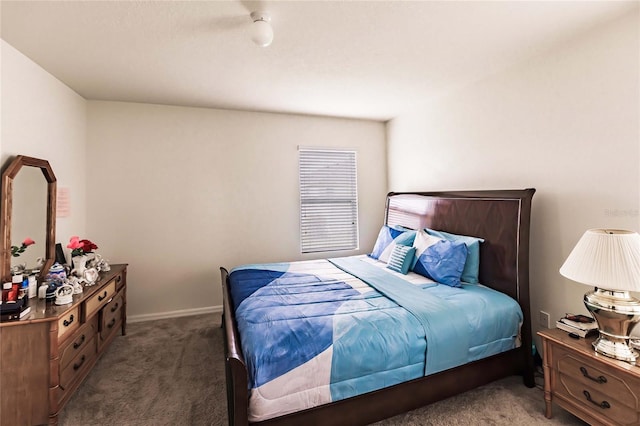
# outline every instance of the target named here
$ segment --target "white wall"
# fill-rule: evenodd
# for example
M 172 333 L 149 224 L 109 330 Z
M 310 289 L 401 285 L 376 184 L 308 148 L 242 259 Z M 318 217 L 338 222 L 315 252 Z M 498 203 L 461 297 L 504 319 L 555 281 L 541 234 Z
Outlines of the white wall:
M 531 309 L 534 316 L 534 330 L 538 329 L 537 312 L 545 309 L 554 321 L 566 312 L 585 312 L 581 296 L 589 288 L 563 278 L 558 270 L 581 235 L 587 228 L 606 227 L 639 230 L 640 187 L 639 98 L 639 50 L 638 9 L 632 14 L 588 33 L 522 66 L 492 77 L 427 104 L 413 114 L 396 118 L 388 125 L 389 178 L 390 190 L 470 189 L 535 187 L 538 191 L 533 200 L 531 252 Z
M 222 305 L 219 266 L 230 268 L 239 264 L 304 259 L 299 250 L 298 145 L 313 146 L 351 147 L 357 149 L 360 220 L 360 252 L 369 252 L 382 223 L 386 190 L 385 125 L 379 122 L 127 103 L 89 101 L 88 106 L 88 236 L 100 246 L 100 252 L 113 262 L 129 262 L 128 316 L 142 316 L 176 310 L 195 309 Z
M 71 204 L 71 214 L 66 218 L 58 218 L 57 223 L 57 240 L 65 246 L 71 234 L 84 234 L 86 223 L 85 207 L 86 167 L 85 147 L 86 131 L 86 101 L 65 85 L 3 40 L 0 40 L 1 68 L 1 113 L 0 151 L 1 163 L 4 168 L 14 156 L 20 154 L 48 160 L 57 178 L 58 187 L 65 187 L 69 189 Z M 43 242 L 36 241 L 36 245 L 28 250 L 36 252 Z M 13 238 L 14 244 L 22 241 L 25 236 L 15 236 Z
M 66 245 L 71 234 L 91 239 L 99 245 L 98 252 L 111 261 L 129 263 L 128 315 L 142 319 L 174 311 L 206 309 L 222 304 L 218 266 L 232 267 L 240 263 L 300 259 L 298 238 L 297 145 L 347 147 L 358 149 L 360 210 L 360 252 L 369 252 L 383 219 L 384 197 L 386 193 L 385 124 L 377 122 L 110 102 L 88 102 L 4 41 L 0 41 L 2 87 L 0 153 L 3 167 L 14 156 L 19 154 L 48 159 L 57 177 L 59 186 L 70 189 L 71 216 L 57 219 L 57 241 Z

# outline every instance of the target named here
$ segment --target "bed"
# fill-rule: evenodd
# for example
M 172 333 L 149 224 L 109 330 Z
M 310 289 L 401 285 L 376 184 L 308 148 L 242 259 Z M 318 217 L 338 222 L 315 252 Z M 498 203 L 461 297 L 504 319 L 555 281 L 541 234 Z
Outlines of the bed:
M 532 387 L 534 370 L 528 288 L 528 253 L 531 202 L 535 189 L 526 190 L 389 193 L 386 200 L 384 226 L 402 231 L 432 229 L 481 238 L 478 280 L 482 285 L 445 286 L 392 275 L 375 260 L 359 257 L 264 265 L 246 265 L 234 268 L 231 273 L 221 267 L 224 300 L 223 323 L 225 345 L 228 416 L 230 425 L 366 424 L 404 412 L 514 374 L 522 375 L 525 386 Z M 351 380 L 348 358 L 359 352 L 345 352 L 342 342 L 327 340 L 321 330 L 295 335 L 285 351 L 270 347 L 261 351 L 256 335 L 268 335 L 270 342 L 285 334 L 282 330 L 272 328 L 272 323 L 255 325 L 264 318 L 290 321 L 291 312 L 308 309 L 300 315 L 308 322 L 317 313 L 308 311 L 323 306 L 339 310 L 342 317 L 349 318 L 354 315 L 364 329 L 378 320 L 370 320 L 370 306 L 381 307 L 382 314 L 393 319 L 393 326 L 381 326 L 382 339 L 406 350 L 386 355 L 386 363 L 392 366 L 395 359 L 404 356 L 412 361 L 408 367 L 397 368 L 392 373 L 376 370 L 375 361 L 353 362 L 370 368 L 372 378 L 361 381 Z M 429 334 L 428 340 L 404 331 L 402 324 L 420 317 L 394 293 L 412 294 L 414 287 L 422 291 L 440 291 L 439 297 L 451 301 L 444 311 L 459 303 L 455 297 L 484 301 L 485 305 L 498 306 L 497 300 L 517 306 L 517 317 L 505 311 L 493 315 L 503 318 L 514 316 L 519 331 L 512 341 L 505 340 L 513 331 L 513 322 L 503 321 L 505 336 L 489 336 L 490 344 L 474 341 L 485 330 L 494 330 L 494 326 L 479 325 L 461 338 L 455 333 Z M 297 399 L 313 400 L 301 409 L 285 395 L 281 402 L 292 407 L 280 414 L 276 410 L 271 413 L 268 398 L 262 398 L 265 412 L 258 412 L 260 389 L 276 392 L 301 378 L 319 376 L 303 368 L 325 358 L 333 356 L 332 376 L 337 371 L 344 376 L 340 386 L 315 384 L 324 390 L 324 398 L 315 393 Z M 264 268 L 271 272 L 271 281 L 284 284 L 243 290 L 245 283 L 251 283 Z M 298 288 L 309 288 L 314 298 L 306 307 L 300 307 Z M 358 328 L 350 324 L 341 328 L 351 330 L 350 345 L 359 345 Z M 328 285 L 335 287 L 339 300 L 325 300 L 324 288 Z M 294 374 L 286 355 L 297 359 L 298 373 Z M 303 277 L 297 288 L 289 285 L 291 277 Z M 403 279 L 413 282 L 397 291 Z M 426 354 L 422 363 L 415 355 L 421 351 Z M 430 341 L 428 350 L 419 343 L 425 340 Z M 326 282 L 316 283 L 317 277 L 326 277 Z M 466 332 L 468 322 L 457 328 Z M 465 307 L 462 312 L 450 318 L 464 317 Z M 439 360 L 433 357 L 439 352 L 445 355 Z M 259 373 L 258 364 L 269 367 Z M 271 380 L 284 372 L 284 379 Z M 350 313 L 343 316 L 346 305 Z M 319 266 L 322 272 L 311 272 Z M 492 340 L 507 343 L 495 345 Z M 243 343 L 248 355 L 245 360 Z

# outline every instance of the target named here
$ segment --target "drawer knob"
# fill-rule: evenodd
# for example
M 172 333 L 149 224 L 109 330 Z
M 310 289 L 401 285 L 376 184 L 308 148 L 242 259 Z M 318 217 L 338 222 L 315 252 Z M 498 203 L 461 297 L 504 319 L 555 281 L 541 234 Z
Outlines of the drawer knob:
M 120 283 L 121 279 L 121 276 L 117 276 L 116 279 L 116 283 Z
M 79 340 L 80 341 L 74 342 L 73 347 L 75 349 L 77 349 L 84 343 L 85 339 L 85 335 L 83 334 Z
M 107 326 L 109 329 L 113 327 L 115 325 L 116 319 L 117 318 L 113 318 L 109 324 Z
M 607 409 L 611 407 L 609 403 L 607 401 L 603 401 L 600 403 L 597 402 L 592 399 L 590 393 L 586 390 L 584 390 L 583 393 L 588 401 L 595 405 L 601 407 L 599 408 Z
M 63 323 L 64 326 L 67 327 L 73 323 L 74 319 L 74 315 L 72 313 L 69 318 L 68 320 L 64 320 Z
M 78 363 L 73 365 L 73 368 L 74 370 L 78 370 L 83 364 L 84 363 L 86 358 L 83 354 L 79 362 Z
M 107 294 L 108 294 L 106 290 L 105 290 L 102 296 L 98 296 L 98 301 L 100 301 L 104 300 L 107 296 Z
M 110 311 L 113 313 L 114 312 L 118 309 L 119 305 L 119 303 L 116 303 L 111 309 Z
M 580 370 L 584 377 L 585 377 L 600 384 L 606 383 L 607 381 L 606 377 L 602 376 L 602 375 L 596 378 L 596 377 L 590 375 L 585 367 L 580 367 Z

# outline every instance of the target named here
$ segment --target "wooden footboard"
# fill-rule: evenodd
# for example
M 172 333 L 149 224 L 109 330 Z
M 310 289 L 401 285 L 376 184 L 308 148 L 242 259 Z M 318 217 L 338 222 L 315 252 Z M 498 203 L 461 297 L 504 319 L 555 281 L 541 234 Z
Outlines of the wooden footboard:
M 522 347 L 439 373 L 358 396 L 269 420 L 251 424 L 269 426 L 298 426 L 302 424 L 309 426 L 342 425 L 347 426 L 364 425 L 418 408 L 478 387 L 507 376 L 523 374 L 526 386 L 533 387 L 533 371 L 527 368 L 527 352 L 532 352 L 523 345 Z M 248 375 L 242 352 L 229 291 L 228 274 L 226 268 L 221 268 L 224 299 L 223 325 L 226 366 L 228 417 L 230 426 L 248 426 Z
M 229 425 L 248 425 L 248 378 L 246 365 L 242 354 L 237 326 L 235 320 L 235 316 L 229 290 L 228 277 L 228 272 L 225 268 L 221 267 L 221 273 L 223 293 L 223 309 L 222 324 L 224 332 L 225 366 L 227 393 L 227 398 Z

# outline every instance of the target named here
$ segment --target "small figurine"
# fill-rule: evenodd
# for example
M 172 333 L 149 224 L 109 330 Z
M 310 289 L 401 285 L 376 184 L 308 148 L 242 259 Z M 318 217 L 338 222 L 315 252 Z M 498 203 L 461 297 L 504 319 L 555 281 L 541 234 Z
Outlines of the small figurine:
M 64 284 L 58 288 L 55 293 L 56 297 L 55 302 L 56 305 L 62 305 L 72 303 L 73 301 L 74 288 L 68 284 Z

